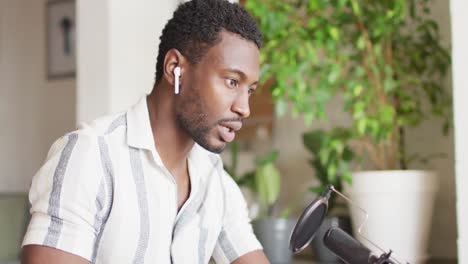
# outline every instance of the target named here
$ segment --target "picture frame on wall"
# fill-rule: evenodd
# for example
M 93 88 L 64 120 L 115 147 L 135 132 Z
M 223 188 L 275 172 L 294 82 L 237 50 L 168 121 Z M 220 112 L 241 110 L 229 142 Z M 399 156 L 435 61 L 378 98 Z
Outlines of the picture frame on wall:
M 46 7 L 46 36 L 47 42 L 47 75 L 48 79 L 64 78 L 75 77 L 76 71 L 76 25 L 75 0 L 52 0 L 47 2 Z

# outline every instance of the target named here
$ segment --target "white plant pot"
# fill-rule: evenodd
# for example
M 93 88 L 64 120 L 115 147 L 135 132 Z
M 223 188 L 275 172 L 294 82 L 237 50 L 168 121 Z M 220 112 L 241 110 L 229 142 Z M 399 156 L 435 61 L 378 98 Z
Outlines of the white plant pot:
M 366 171 L 353 173 L 353 186 L 345 185 L 344 191 L 348 197 L 360 207 L 367 211 L 369 217 L 361 232 L 364 236 L 386 251 L 390 249 L 394 252 L 393 254 L 399 261 L 408 262 L 412 264 L 425 262 L 429 257 L 427 252 L 434 202 L 438 184 L 436 174 L 429 171 L 406 170 Z M 379 255 L 383 253 L 362 237 L 357 234 L 358 228 L 363 221 L 365 216 L 360 209 L 350 205 L 352 223 L 355 237 L 375 253 Z

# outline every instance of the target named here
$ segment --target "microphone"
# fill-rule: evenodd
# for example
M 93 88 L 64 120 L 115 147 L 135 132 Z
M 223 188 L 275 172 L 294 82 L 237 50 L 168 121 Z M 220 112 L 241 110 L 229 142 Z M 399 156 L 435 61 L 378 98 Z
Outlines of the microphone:
M 372 258 L 371 251 L 355 239 L 340 228 L 330 228 L 326 233 L 323 239 L 323 241 L 326 247 L 344 261 L 349 264 L 362 264 L 375 263 L 370 261 L 374 258 Z
M 340 228 L 330 228 L 326 233 L 323 239 L 325 246 L 336 255 L 348 264 L 396 264 L 390 258 L 392 251 L 386 252 L 370 241 L 368 241 L 379 249 L 384 253 L 378 257 L 371 254 L 371 250 L 366 247 L 359 242 Z M 295 253 L 302 251 L 313 239 L 322 223 L 325 216 L 328 210 L 328 201 L 332 192 L 335 192 L 348 201 L 353 202 L 339 192 L 330 184 L 326 191 L 309 205 L 302 213 L 292 233 L 290 241 L 290 249 Z M 358 208 L 365 212 L 362 208 Z M 366 217 L 367 220 L 367 212 Z

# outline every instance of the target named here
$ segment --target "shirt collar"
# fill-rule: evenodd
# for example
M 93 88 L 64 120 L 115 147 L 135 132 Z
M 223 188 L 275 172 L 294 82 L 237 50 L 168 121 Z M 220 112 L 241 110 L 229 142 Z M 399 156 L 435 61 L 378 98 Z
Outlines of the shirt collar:
M 135 148 L 144 149 L 151 151 L 155 160 L 158 165 L 163 165 L 162 161 L 159 155 L 156 150 L 155 145 L 154 139 L 150 122 L 149 112 L 147 104 L 147 96 L 141 98 L 138 103 L 128 110 L 127 115 L 127 141 L 128 145 Z
M 127 142 L 129 146 L 136 148 L 149 150 L 152 154 L 156 163 L 161 166 L 165 166 L 164 165 L 160 156 L 156 149 L 152 131 L 147 103 L 147 97 L 145 96 L 127 112 Z M 211 165 L 208 156 L 208 151 L 203 148 L 196 143 L 195 143 L 188 156 L 189 160 L 189 163 L 193 163 L 203 167 L 213 167 L 211 166 L 201 166 L 204 165 Z

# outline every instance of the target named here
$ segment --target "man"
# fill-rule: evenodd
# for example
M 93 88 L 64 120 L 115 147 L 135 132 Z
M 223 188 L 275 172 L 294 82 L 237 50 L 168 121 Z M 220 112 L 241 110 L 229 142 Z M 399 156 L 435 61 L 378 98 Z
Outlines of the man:
M 127 112 L 99 119 L 63 137 L 53 144 L 45 164 L 33 178 L 30 194 L 32 218 L 23 242 L 23 263 L 68 263 L 208 263 L 212 256 L 217 263 L 269 263 L 253 233 L 243 197 L 234 182 L 224 171 L 218 155 L 234 137 L 237 130 L 241 128 L 243 119 L 249 116 L 249 96 L 256 88 L 259 77 L 259 49 L 261 45 L 261 34 L 251 16 L 239 6 L 223 0 L 195 0 L 180 5 L 162 32 L 156 68 L 156 81 L 152 92 Z

